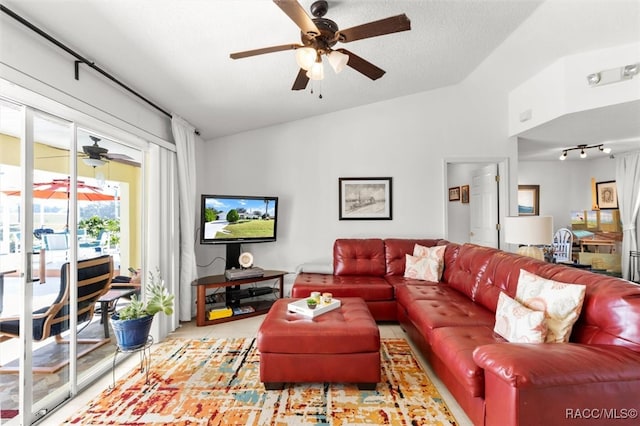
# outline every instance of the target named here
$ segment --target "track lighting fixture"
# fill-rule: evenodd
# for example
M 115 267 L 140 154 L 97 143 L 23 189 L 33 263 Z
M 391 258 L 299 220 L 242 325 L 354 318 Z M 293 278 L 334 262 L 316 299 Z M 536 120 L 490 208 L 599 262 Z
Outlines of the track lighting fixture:
M 605 85 L 631 79 L 640 72 L 640 62 L 606 70 L 589 74 L 586 76 L 589 86 L 593 87 Z
M 597 148 L 601 152 L 607 154 L 611 153 L 611 149 L 608 147 L 604 147 L 604 144 L 590 145 L 584 144 L 580 144 L 575 147 L 563 149 L 558 159 L 564 161 L 567 157 L 569 151 L 580 150 L 580 154 L 579 155 L 581 159 L 587 158 L 587 150 Z

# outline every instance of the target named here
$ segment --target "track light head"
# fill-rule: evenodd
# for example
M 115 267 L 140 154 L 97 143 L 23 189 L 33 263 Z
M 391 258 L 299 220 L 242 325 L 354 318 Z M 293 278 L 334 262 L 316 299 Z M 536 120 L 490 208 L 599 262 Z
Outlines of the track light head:
M 580 150 L 579 157 L 582 159 L 587 158 L 588 154 L 587 155 L 587 150 L 592 149 L 597 149 L 601 152 L 605 154 L 610 154 L 612 150 L 608 147 L 605 147 L 604 144 L 590 145 L 584 144 L 580 144 L 574 147 L 562 149 L 559 159 L 563 161 L 567 159 L 569 151 Z

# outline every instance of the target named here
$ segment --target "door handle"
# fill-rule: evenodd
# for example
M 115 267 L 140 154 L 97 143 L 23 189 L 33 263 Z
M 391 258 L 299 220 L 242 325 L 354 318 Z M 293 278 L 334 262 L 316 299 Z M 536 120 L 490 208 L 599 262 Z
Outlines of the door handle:
M 40 280 L 40 278 L 34 278 L 33 275 L 33 258 L 34 252 L 28 252 L 26 253 L 27 257 L 26 278 L 27 283 L 28 282 L 36 282 Z

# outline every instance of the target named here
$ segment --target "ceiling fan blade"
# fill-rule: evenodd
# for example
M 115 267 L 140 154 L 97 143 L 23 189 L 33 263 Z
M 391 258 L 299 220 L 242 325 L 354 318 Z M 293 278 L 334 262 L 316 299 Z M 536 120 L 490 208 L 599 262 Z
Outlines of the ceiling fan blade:
M 296 0 L 273 0 L 276 4 L 301 30 L 305 34 L 313 37 L 320 35 L 320 31 L 316 25 L 302 7 Z
M 310 78 L 306 75 L 307 71 L 301 68 L 296 78 L 292 87 L 292 90 L 304 90 L 306 87 Z
M 345 43 L 357 40 L 379 36 L 397 32 L 405 31 L 411 29 L 411 23 L 406 14 L 399 15 L 375 21 L 338 31 L 338 41 Z
M 106 160 L 124 164 L 133 166 L 140 167 L 140 162 L 137 160 L 125 154 L 111 153 L 102 157 L 103 160 L 107 159 Z
M 360 57 L 345 49 L 341 48 L 336 50 L 349 56 L 348 60 L 347 65 L 359 72 L 363 74 L 373 80 L 376 80 L 383 76 L 386 72 L 368 61 Z
M 298 44 L 286 44 L 284 45 L 274 46 L 252 50 L 233 53 L 229 54 L 231 59 L 239 59 L 258 55 L 288 50 L 292 50 L 305 46 Z

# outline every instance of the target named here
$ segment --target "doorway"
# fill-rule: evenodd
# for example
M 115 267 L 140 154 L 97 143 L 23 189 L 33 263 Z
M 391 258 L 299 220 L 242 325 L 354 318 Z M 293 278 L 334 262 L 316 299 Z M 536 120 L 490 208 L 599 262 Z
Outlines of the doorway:
M 508 181 L 508 158 L 480 158 L 476 159 L 445 159 L 444 176 L 446 198 L 445 203 L 445 239 L 460 244 L 471 243 L 498 248 L 504 247 L 504 241 L 499 229 L 502 218 L 508 215 Z M 468 191 L 467 199 L 451 200 L 448 195 L 451 189 L 455 190 L 457 187 L 459 191 Z

